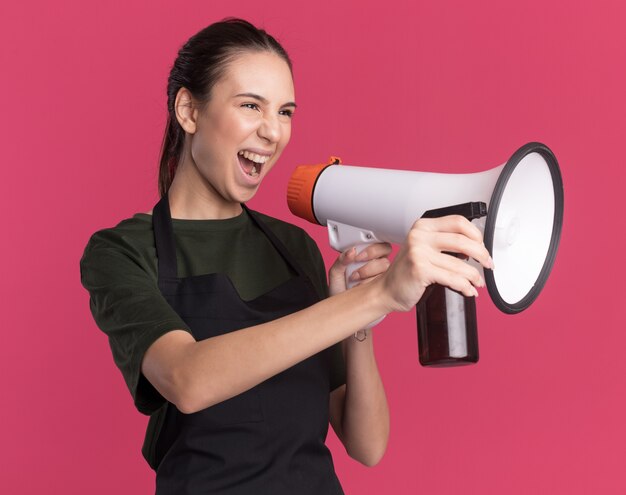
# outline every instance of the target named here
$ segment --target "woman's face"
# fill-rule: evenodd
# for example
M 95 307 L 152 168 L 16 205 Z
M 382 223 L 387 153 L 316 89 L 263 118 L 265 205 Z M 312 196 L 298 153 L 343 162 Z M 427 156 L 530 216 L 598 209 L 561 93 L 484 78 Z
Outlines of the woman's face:
M 295 108 L 293 79 L 287 63 L 276 54 L 269 52 L 244 52 L 233 59 L 228 65 L 223 75 L 213 87 L 206 108 L 198 114 L 195 133 L 191 135 L 191 157 L 209 192 L 216 195 L 215 199 L 229 203 L 242 203 L 253 197 L 262 181 L 277 161 L 290 138 L 291 130 L 291 118 Z

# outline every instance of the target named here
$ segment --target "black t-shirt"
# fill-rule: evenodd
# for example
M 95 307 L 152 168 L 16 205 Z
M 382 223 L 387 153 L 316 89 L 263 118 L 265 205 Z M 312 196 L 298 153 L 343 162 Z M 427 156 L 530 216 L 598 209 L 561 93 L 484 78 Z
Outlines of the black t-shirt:
M 119 223 L 116 227 L 99 231 L 90 238 L 80 262 L 82 284 L 90 292 L 90 308 L 98 326 L 108 337 L 114 360 L 121 372 L 138 410 L 145 414 L 151 414 L 162 406 L 165 400 L 141 374 L 141 362 L 146 351 L 152 343 L 165 333 L 177 329 L 192 331 L 164 299 L 157 285 L 157 261 L 151 215 L 140 213 Z M 224 273 L 229 276 L 243 300 L 251 300 L 273 289 L 295 275 L 271 243 L 244 210 L 239 216 L 222 220 L 172 220 L 176 242 L 178 277 L 183 277 L 214 273 Z M 263 221 L 283 243 L 309 277 L 321 298 L 329 296 L 324 262 L 315 242 L 301 228 L 257 212 Z M 345 382 L 345 368 L 339 343 L 334 348 L 334 358 L 331 373 L 331 391 Z

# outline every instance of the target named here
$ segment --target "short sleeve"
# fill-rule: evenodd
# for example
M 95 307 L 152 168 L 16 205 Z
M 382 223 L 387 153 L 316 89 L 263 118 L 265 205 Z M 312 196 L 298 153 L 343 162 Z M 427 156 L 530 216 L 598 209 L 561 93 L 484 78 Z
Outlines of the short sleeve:
M 115 363 L 120 370 L 137 408 L 142 414 L 151 414 L 166 401 L 141 373 L 141 365 L 144 354 L 152 343 L 167 332 L 178 329 L 190 331 L 188 327 L 163 297 L 158 287 L 155 275 L 151 274 L 146 261 L 131 248 L 105 241 L 96 233 L 89 242 L 80 261 L 81 283 L 90 293 L 90 309 L 98 327 L 107 335 Z

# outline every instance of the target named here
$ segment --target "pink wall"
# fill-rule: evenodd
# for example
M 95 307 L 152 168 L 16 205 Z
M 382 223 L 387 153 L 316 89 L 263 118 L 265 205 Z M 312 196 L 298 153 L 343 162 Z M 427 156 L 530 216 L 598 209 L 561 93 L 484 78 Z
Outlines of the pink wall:
M 88 296 L 79 283 L 78 260 L 91 233 L 152 206 L 156 199 L 156 163 L 164 122 L 166 76 L 180 44 L 200 28 L 227 15 L 241 16 L 265 27 L 286 45 L 295 62 L 298 110 L 292 142 L 251 206 L 305 227 L 318 242 L 329 264 L 334 258 L 323 229 L 293 218 L 282 199 L 291 170 L 298 164 L 320 162 L 335 153 L 351 164 L 448 172 L 473 172 L 502 164 L 519 145 L 535 139 L 550 145 L 560 162 L 565 181 L 566 213 L 560 252 L 552 275 L 539 299 L 529 310 L 512 318 L 497 311 L 484 291 L 478 302 L 481 360 L 477 366 L 434 371 L 418 365 L 414 314 L 393 315 L 376 329 L 377 352 L 391 407 L 392 431 L 387 456 L 375 469 L 361 467 L 347 457 L 334 438 L 329 439 L 346 493 L 444 494 L 626 493 L 626 403 L 624 399 L 626 331 L 623 317 L 625 266 L 623 137 L 626 111 L 626 7 L 619 1 L 528 0 L 523 2 L 474 1 L 308 2 L 221 1 L 7 2 L 0 8 L 0 87 L 4 185 L 0 200 L 3 213 L 0 357 L 2 388 L 0 427 L 0 492 L 5 493 L 109 494 L 153 492 L 153 475 L 139 453 L 146 418 L 136 413 L 103 336 L 88 311 Z

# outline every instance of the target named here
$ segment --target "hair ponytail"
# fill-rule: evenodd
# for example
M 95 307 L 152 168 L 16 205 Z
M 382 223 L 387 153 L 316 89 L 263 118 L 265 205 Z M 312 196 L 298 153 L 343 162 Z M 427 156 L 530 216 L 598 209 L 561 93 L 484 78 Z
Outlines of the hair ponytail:
M 173 180 L 176 171 L 177 165 L 181 155 L 184 142 L 184 136 L 185 132 L 175 119 L 173 122 L 171 118 L 168 114 L 166 128 L 161 149 L 158 184 L 160 197 L 164 196 L 167 192 Z

